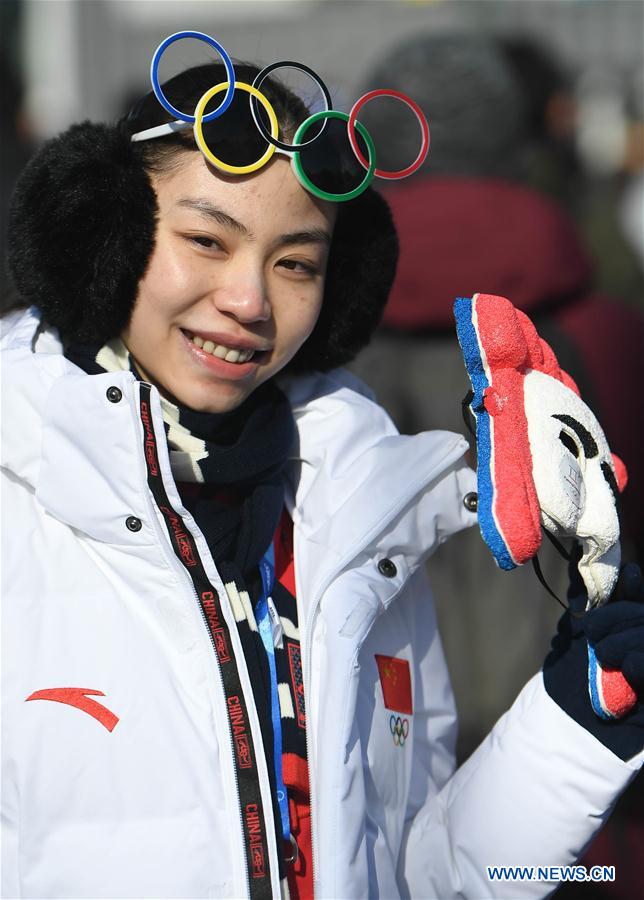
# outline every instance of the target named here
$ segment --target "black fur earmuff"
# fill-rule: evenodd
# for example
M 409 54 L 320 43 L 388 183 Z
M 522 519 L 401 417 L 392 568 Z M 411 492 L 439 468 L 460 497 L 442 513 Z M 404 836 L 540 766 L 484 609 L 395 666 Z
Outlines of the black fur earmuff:
M 39 307 L 46 323 L 58 329 L 64 341 L 103 342 L 121 333 L 129 321 L 139 282 L 145 270 L 154 245 L 157 205 L 154 191 L 147 175 L 133 151 L 129 134 L 123 128 L 86 122 L 76 125 L 43 145 L 24 169 L 14 193 L 8 219 L 8 264 L 16 287 L 25 302 Z
M 139 154 L 130 141 L 130 130 L 122 123 L 112 126 L 84 122 L 46 143 L 30 161 L 17 184 L 9 216 L 8 262 L 16 287 L 25 303 L 41 309 L 45 323 L 58 329 L 63 341 L 102 343 L 120 334 L 130 319 L 138 288 L 154 246 L 157 209 L 156 196 Z M 350 361 L 369 340 L 382 314 L 396 270 L 398 242 L 389 207 L 381 196 L 370 189 L 354 200 L 340 204 L 329 258 L 322 311 L 313 333 L 290 363 L 290 372 L 325 371 Z

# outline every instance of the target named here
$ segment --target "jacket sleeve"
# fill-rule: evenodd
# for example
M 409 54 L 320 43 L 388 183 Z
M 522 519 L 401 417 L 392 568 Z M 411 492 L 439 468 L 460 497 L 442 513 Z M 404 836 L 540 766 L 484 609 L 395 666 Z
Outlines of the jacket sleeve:
M 398 881 L 402 895 L 414 898 L 462 898 L 533 898 L 546 896 L 558 886 L 557 872 L 537 873 L 536 868 L 573 865 L 609 814 L 613 802 L 639 770 L 644 753 L 624 763 L 561 710 L 545 691 L 541 672 L 531 679 L 511 707 L 468 761 L 453 773 L 449 766 L 453 733 L 448 721 L 449 696 L 442 705 L 447 718 L 415 729 L 414 765 L 406 823 L 398 866 Z M 493 881 L 488 876 L 488 867 L 534 867 L 533 880 Z M 447 674 L 438 680 L 436 667 L 445 665 L 441 654 L 432 653 L 422 664 L 421 683 L 448 684 Z M 433 794 L 424 787 L 426 760 L 432 760 L 432 777 L 440 790 Z M 425 711 L 417 706 L 414 712 L 416 727 Z M 427 696 L 435 716 L 437 697 Z M 535 880 L 540 875 L 553 875 L 549 880 Z M 440 772 L 446 777 L 441 785 Z

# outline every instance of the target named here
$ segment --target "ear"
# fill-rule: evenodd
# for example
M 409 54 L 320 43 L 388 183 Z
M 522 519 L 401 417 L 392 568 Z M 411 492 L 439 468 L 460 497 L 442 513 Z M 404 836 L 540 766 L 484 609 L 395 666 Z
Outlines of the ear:
M 18 181 L 9 213 L 8 234 L 8 262 L 16 287 L 25 300 L 41 309 L 46 322 L 57 328 L 64 340 L 104 341 L 121 333 L 129 320 L 139 284 L 153 249 L 157 207 L 155 193 L 125 128 L 85 122 L 74 126 L 47 143 L 32 158 Z

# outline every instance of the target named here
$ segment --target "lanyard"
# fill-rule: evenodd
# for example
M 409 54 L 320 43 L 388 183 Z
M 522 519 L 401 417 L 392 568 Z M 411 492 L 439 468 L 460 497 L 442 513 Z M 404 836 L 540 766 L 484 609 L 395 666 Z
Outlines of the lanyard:
M 287 794 L 283 780 L 282 765 L 282 737 L 281 716 L 277 680 L 274 643 L 269 602 L 273 587 L 275 575 L 274 552 L 272 543 L 259 564 L 262 582 L 262 594 L 256 606 L 255 614 L 259 633 L 267 655 L 270 674 L 271 690 L 271 708 L 274 742 L 273 753 L 277 796 L 281 819 L 282 831 L 286 843 L 291 842 L 291 836 Z

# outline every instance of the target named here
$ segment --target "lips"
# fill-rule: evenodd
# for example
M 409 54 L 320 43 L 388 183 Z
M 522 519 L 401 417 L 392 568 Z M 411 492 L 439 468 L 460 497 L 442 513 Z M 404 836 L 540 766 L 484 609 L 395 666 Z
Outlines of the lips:
M 215 377 L 228 382 L 241 381 L 254 376 L 263 360 L 269 357 L 271 350 L 252 350 L 252 348 L 245 348 L 246 352 L 251 352 L 252 356 L 243 361 L 240 355 L 242 351 L 237 347 L 220 344 L 216 345 L 210 338 L 213 348 L 224 347 L 227 356 L 231 351 L 235 351 L 230 361 L 223 357 L 205 349 L 194 341 L 195 333 L 180 328 L 181 337 L 185 343 L 186 349 L 198 365 Z M 204 334 L 199 333 L 197 337 L 203 340 Z M 238 361 L 232 361 L 236 353 Z
M 217 333 L 205 332 L 194 332 L 184 329 L 180 329 L 189 342 L 200 350 L 216 358 L 234 365 L 243 365 L 251 360 L 258 361 L 257 357 L 266 352 L 269 348 L 257 346 L 245 338 L 236 338 Z
M 194 344 L 205 352 L 210 353 L 214 356 L 231 363 L 243 363 L 249 361 L 254 355 L 255 351 L 251 349 L 240 350 L 223 345 L 217 344 L 210 340 L 205 341 L 200 336 L 196 335 L 191 338 Z

